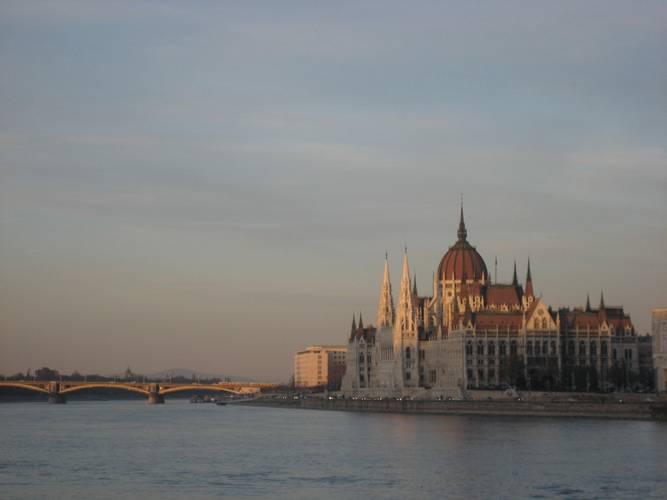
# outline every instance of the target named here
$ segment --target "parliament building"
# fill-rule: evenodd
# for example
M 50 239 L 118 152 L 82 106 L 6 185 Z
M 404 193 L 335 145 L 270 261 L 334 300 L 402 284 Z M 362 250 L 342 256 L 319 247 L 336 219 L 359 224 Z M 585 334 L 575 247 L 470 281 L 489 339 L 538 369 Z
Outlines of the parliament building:
M 605 390 L 650 385 L 652 377 L 651 337 L 638 335 L 630 318 L 621 307 L 606 305 L 601 293 L 598 307 L 592 307 L 588 298 L 584 307 L 552 309 L 536 294 L 529 260 L 524 283 L 519 282 L 515 263 L 512 283 L 498 283 L 491 280 L 484 259 L 468 241 L 462 206 L 457 240 L 443 256 L 433 277 L 431 296 L 423 296 L 418 293 L 416 280 L 411 274 L 406 250 L 404 255 L 397 304 L 393 298 L 388 259 L 386 255 L 375 325 L 364 325 L 361 317 L 353 319 L 348 344 L 345 373 L 342 384 L 342 394 L 373 397 L 459 397 L 468 389 L 493 389 L 509 387 L 538 390 Z

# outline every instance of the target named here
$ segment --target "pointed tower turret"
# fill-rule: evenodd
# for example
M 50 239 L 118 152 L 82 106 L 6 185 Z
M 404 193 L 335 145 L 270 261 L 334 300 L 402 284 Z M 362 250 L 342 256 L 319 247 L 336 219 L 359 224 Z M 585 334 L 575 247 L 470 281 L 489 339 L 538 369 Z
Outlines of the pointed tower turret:
M 362 329 L 362 331 L 364 327 L 362 315 L 361 311 L 360 310 L 359 319 L 359 329 Z
M 592 308 L 591 310 L 590 297 L 588 293 L 587 295 L 586 303 L 586 307 L 585 311 L 587 312 L 591 312 Z
M 516 259 L 514 262 L 513 278 L 512 285 L 517 286 L 518 286 L 518 281 L 516 263 Z
M 606 321 L 607 317 L 606 309 L 604 301 L 604 297 L 602 289 L 601 292 L 600 299 L 599 312 L 599 316 L 602 321 Z
M 351 328 L 351 333 L 352 333 L 356 332 L 357 328 L 356 325 L 355 316 L 353 313 L 353 316 Z
M 383 281 L 381 287 L 377 317 L 377 328 L 392 327 L 394 323 L 395 314 L 392 293 L 388 262 L 388 255 L 385 253 L 385 259 Z
M 411 283 L 408 259 L 406 247 L 403 259 L 402 273 L 401 277 L 399 297 L 398 310 L 396 315 L 395 332 L 402 335 L 409 335 L 414 333 L 414 301 L 411 287 Z
M 417 283 L 416 278 L 416 274 L 414 274 L 413 277 L 413 285 L 412 292 L 414 297 L 417 298 L 418 296 Z
M 534 292 L 531 271 L 530 262 L 530 258 L 528 258 L 527 273 L 526 278 L 525 291 L 525 295 L 528 297 L 534 297 Z
M 418 358 L 417 318 L 415 300 L 412 291 L 410 273 L 406 246 L 403 262 L 398 305 L 393 334 L 393 348 L 396 360 L 400 367 L 400 376 L 399 383 L 400 387 L 416 387 L 419 381 Z

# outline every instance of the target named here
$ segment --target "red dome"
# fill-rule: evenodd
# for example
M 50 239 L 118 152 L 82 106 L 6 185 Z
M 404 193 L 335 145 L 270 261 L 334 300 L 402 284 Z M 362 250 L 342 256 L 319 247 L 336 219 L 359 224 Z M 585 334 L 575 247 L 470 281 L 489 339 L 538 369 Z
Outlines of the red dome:
M 440 280 L 460 280 L 464 279 L 477 281 L 481 280 L 483 275 L 488 280 L 488 272 L 484 260 L 474 247 L 468 243 L 466 230 L 463 215 L 463 210 L 461 207 L 461 215 L 458 233 L 458 241 L 449 249 L 440 262 L 438 269 L 438 276 Z
M 467 241 L 463 240 L 458 242 L 447 251 L 440 263 L 438 269 L 438 275 L 440 280 L 454 280 L 470 279 L 478 281 L 482 279 L 482 275 L 488 280 L 488 272 L 484 260 L 474 247 L 470 245 Z

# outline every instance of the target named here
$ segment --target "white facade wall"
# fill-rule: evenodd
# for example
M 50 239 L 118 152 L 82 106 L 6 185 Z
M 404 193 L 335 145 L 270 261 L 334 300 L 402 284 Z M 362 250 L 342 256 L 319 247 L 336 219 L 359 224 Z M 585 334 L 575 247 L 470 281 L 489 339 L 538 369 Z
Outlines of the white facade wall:
M 652 325 L 653 347 L 653 359 L 656 376 L 656 389 L 660 392 L 667 392 L 667 308 L 652 309 Z

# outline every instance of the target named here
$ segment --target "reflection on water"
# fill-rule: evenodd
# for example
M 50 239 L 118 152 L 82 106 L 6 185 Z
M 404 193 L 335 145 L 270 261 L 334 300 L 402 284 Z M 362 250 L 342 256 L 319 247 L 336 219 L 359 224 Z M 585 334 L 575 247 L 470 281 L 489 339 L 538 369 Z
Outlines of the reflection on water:
M 65 405 L 26 403 L 0 404 L 0 498 L 203 498 L 221 496 L 304 498 L 350 498 L 361 496 L 388 498 L 554 498 L 667 498 L 667 423 L 647 422 L 523 418 L 390 415 L 189 404 L 173 400 L 164 405 L 150 406 L 140 401 L 72 402 Z

